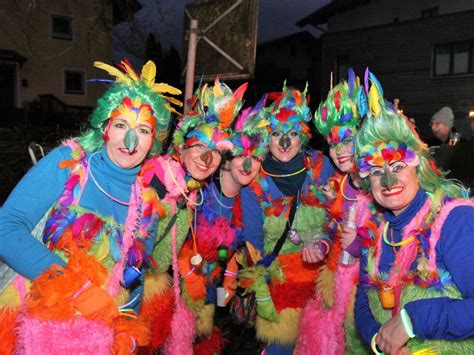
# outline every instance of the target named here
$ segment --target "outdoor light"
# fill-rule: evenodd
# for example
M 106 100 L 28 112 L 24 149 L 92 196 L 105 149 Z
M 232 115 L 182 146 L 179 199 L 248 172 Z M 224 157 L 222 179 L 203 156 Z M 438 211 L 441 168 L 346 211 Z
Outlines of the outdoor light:
M 469 117 L 472 118 L 474 118 L 474 111 L 470 111 L 469 113 Z

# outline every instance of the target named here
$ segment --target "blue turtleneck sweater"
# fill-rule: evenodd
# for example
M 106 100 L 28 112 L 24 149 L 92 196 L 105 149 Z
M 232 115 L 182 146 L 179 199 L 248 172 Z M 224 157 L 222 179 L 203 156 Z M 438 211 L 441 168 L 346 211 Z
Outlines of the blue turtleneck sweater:
M 62 160 L 71 159 L 71 149 L 65 145 L 55 149 L 40 161 L 25 175 L 12 192 L 0 211 L 0 259 L 17 272 L 29 279 L 34 279 L 53 264 L 64 264 L 60 258 L 46 248 L 42 243 L 31 235 L 31 231 L 62 194 L 66 182 L 69 177 L 69 169 L 60 169 L 59 164 Z M 91 168 L 94 176 L 101 187 L 110 194 L 121 201 L 129 201 L 131 186 L 134 182 L 140 167 L 129 169 L 120 168 L 111 161 L 103 148 L 99 153 L 94 154 L 90 160 Z M 105 216 L 112 216 L 120 223 L 124 223 L 129 207 L 114 202 L 101 192 L 89 176 L 80 201 L 80 206 Z
M 429 339 L 460 340 L 474 337 L 474 269 L 472 265 L 474 254 L 474 207 L 464 206 L 458 206 L 451 211 L 445 221 L 441 230 L 441 235 L 435 248 L 437 256 L 436 261 L 438 267 L 448 271 L 452 277 L 453 281 L 460 291 L 462 296 L 461 301 L 444 297 L 425 299 L 407 303 L 404 307 L 412 321 L 416 338 Z M 356 327 L 363 338 L 369 345 L 373 336 L 381 326 L 373 317 L 365 291 L 366 289 L 360 284 L 357 291 L 355 305 L 355 315 Z M 385 212 L 385 218 L 390 224 L 395 242 L 401 241 L 403 228 L 408 224 L 419 211 L 428 197 L 424 191 L 420 189 L 411 203 L 403 212 L 396 216 L 389 211 Z M 379 269 L 387 272 L 393 264 L 395 255 L 392 247 L 383 243 Z M 367 254 L 362 252 L 361 258 L 361 277 L 366 274 Z

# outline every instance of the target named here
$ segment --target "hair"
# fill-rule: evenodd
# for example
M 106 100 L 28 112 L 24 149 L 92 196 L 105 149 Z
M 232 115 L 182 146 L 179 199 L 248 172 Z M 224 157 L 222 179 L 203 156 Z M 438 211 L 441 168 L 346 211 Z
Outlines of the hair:
M 103 137 L 106 128 L 111 114 L 122 102 L 125 97 L 132 99 L 140 98 L 141 102 L 150 105 L 153 110 L 153 115 L 156 119 L 156 128 L 153 143 L 149 154 L 152 156 L 161 153 L 162 149 L 162 145 L 168 134 L 168 127 L 171 115 L 170 111 L 166 107 L 166 101 L 160 95 L 153 91 L 142 81 L 135 81 L 130 84 L 115 83 L 100 97 L 95 108 L 90 117 L 90 128 L 80 136 L 76 138 L 86 151 L 93 152 L 100 150 L 105 144 Z
M 358 90 L 357 86 L 352 87 L 352 91 L 347 82 L 342 82 L 329 91 L 328 95 L 326 100 L 321 102 L 314 116 L 314 122 L 317 129 L 323 136 L 327 137 L 331 131 L 332 127 L 339 126 L 353 128 L 354 132 L 357 128 L 360 121 L 360 116 L 356 102 L 356 98 Z
M 421 140 L 412 123 L 405 116 L 396 113 L 388 109 L 384 108 L 380 112 L 378 116 L 369 115 L 363 123 L 356 137 L 356 153 L 359 158 L 366 155 L 368 147 L 373 147 L 377 142 L 394 143 L 405 143 L 409 149 L 413 150 L 419 159 L 420 163 L 416 168 L 421 188 L 433 199 L 433 211 L 437 208 L 446 196 L 454 198 L 467 196 L 467 190 L 460 184 L 452 180 L 445 179 L 443 172 L 438 169 L 429 154 L 426 144 Z M 368 178 L 363 178 L 364 188 L 370 190 Z

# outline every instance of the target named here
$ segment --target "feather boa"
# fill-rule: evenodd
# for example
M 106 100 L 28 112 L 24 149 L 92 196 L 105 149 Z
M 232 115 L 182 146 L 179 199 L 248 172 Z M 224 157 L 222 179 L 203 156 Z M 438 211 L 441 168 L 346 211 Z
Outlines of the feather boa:
M 196 343 L 193 348 L 194 355 L 208 355 L 221 354 L 224 346 L 228 341 L 228 340 L 224 338 L 224 335 L 220 329 L 215 325 L 212 330 L 212 334 L 208 337 Z
M 0 308 L 0 337 L 1 341 L 0 354 L 3 355 L 9 355 L 14 353 L 14 350 L 17 344 L 17 335 L 16 331 L 17 323 L 17 312 L 11 308 L 6 307 L 4 308 Z
M 333 307 L 329 309 L 325 308 L 322 298 L 319 295 L 310 300 L 302 312 L 298 333 L 298 337 L 295 350 L 296 354 L 337 354 L 343 355 L 345 352 L 345 341 L 344 322 L 348 309 L 351 296 L 354 289 L 357 283 L 359 268 L 359 261 L 349 266 L 339 266 L 336 272 L 334 284 L 338 286 L 334 288 L 334 302 Z
M 173 265 L 173 287 L 175 299 L 175 310 L 171 322 L 171 333 L 165 345 L 165 353 L 174 354 L 192 354 L 192 346 L 194 338 L 195 328 L 195 320 L 194 315 L 190 309 L 186 305 L 180 295 L 178 269 L 178 260 L 176 247 L 177 241 L 177 226 L 174 224 L 171 231 L 172 235 L 171 251 L 173 258 L 172 267 Z M 171 213 L 176 213 L 176 209 L 175 205 Z
M 223 245 L 230 248 L 234 241 L 236 234 L 236 229 L 233 227 L 232 222 L 227 219 L 223 216 L 220 216 L 210 221 L 201 215 L 198 219 L 198 227 L 199 233 L 197 233 L 197 237 L 198 251 L 206 261 L 213 261 L 217 260 L 217 249 Z
M 114 338 L 112 329 L 107 326 L 102 322 L 89 320 L 82 317 L 77 317 L 73 320 L 67 321 L 41 321 L 37 319 L 28 317 L 24 317 L 20 321 L 18 341 L 16 352 L 27 355 L 31 355 L 38 354 L 39 349 L 44 354 L 58 355 L 69 354 L 101 354 L 106 355 L 110 354 Z

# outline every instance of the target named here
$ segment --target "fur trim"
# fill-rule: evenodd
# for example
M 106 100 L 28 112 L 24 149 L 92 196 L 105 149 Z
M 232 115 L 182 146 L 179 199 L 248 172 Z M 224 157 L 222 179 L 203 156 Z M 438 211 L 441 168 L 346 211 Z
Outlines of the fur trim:
M 10 308 L 0 308 L 0 337 L 1 341 L 0 354 L 3 355 L 8 355 L 12 354 L 16 346 L 17 342 L 17 334 L 15 330 L 17 319 L 17 312 Z
M 124 318 L 118 318 L 114 324 L 114 343 L 112 353 L 118 355 L 127 355 L 131 353 L 135 353 L 139 346 L 141 347 L 148 345 L 150 338 L 150 332 L 148 324 L 143 319 L 131 320 Z
M 165 273 L 153 275 L 147 274 L 145 277 L 145 287 L 143 303 L 140 315 L 148 320 L 151 333 L 150 353 L 163 346 L 171 331 L 171 321 L 174 308 L 174 294 L 172 288 L 171 290 L 169 275 Z
M 18 330 L 18 341 L 16 352 L 27 355 L 31 355 L 38 354 L 39 349 L 42 353 L 51 355 L 76 354 L 98 354 L 109 355 L 113 342 L 113 331 L 102 322 L 89 320 L 82 317 L 76 317 L 75 319 L 67 321 L 43 321 L 30 317 L 24 317 L 20 322 Z
M 359 262 L 356 262 L 349 266 L 339 266 L 336 272 L 334 283 L 338 286 L 334 288 L 334 302 L 333 307 L 329 309 L 325 308 L 322 298 L 319 296 L 310 300 L 302 312 L 295 353 L 300 354 L 339 354 L 343 355 L 345 351 L 345 341 L 344 322 L 349 308 L 351 308 L 349 303 L 358 278 L 359 266 Z
M 107 273 L 107 269 L 93 257 L 86 254 L 81 250 L 78 249 L 72 252 L 66 267 L 62 267 L 56 264 L 44 272 L 34 280 L 30 288 L 29 298 L 26 305 L 29 313 L 41 319 L 47 319 L 66 320 L 75 317 L 76 311 L 73 300 L 74 294 L 80 290 L 90 280 L 94 285 L 100 286 L 104 283 Z
M 278 314 L 278 320 L 275 322 L 271 322 L 257 316 L 256 325 L 256 338 L 265 342 L 286 345 L 292 345 L 296 341 L 299 320 L 301 311 L 301 308 L 286 308 Z
M 212 334 L 207 338 L 203 339 L 199 342 L 194 345 L 193 350 L 195 355 L 210 355 L 221 354 L 225 343 L 228 343 L 228 340 L 224 338 L 222 331 L 218 327 L 214 326 L 212 330 Z
M 213 325 L 215 309 L 215 304 L 206 304 L 197 312 L 196 327 L 196 336 L 202 336 L 209 337 L 213 331 Z
M 315 281 L 319 271 L 320 264 L 309 264 L 302 261 L 301 253 L 292 253 L 294 254 L 279 255 L 278 259 L 284 274 L 284 280 L 282 283 L 278 282 L 272 282 L 269 286 L 270 291 L 277 311 L 288 308 L 304 307 L 307 301 L 314 293 Z
M 448 216 L 453 209 L 459 206 L 474 206 L 474 201 L 466 199 L 454 199 L 444 205 L 442 209 L 432 226 L 431 231 L 430 243 L 429 258 L 429 265 L 430 271 L 434 271 L 437 269 L 436 262 L 436 255 L 435 248 L 438 241 L 441 235 L 441 231 L 445 221 Z

